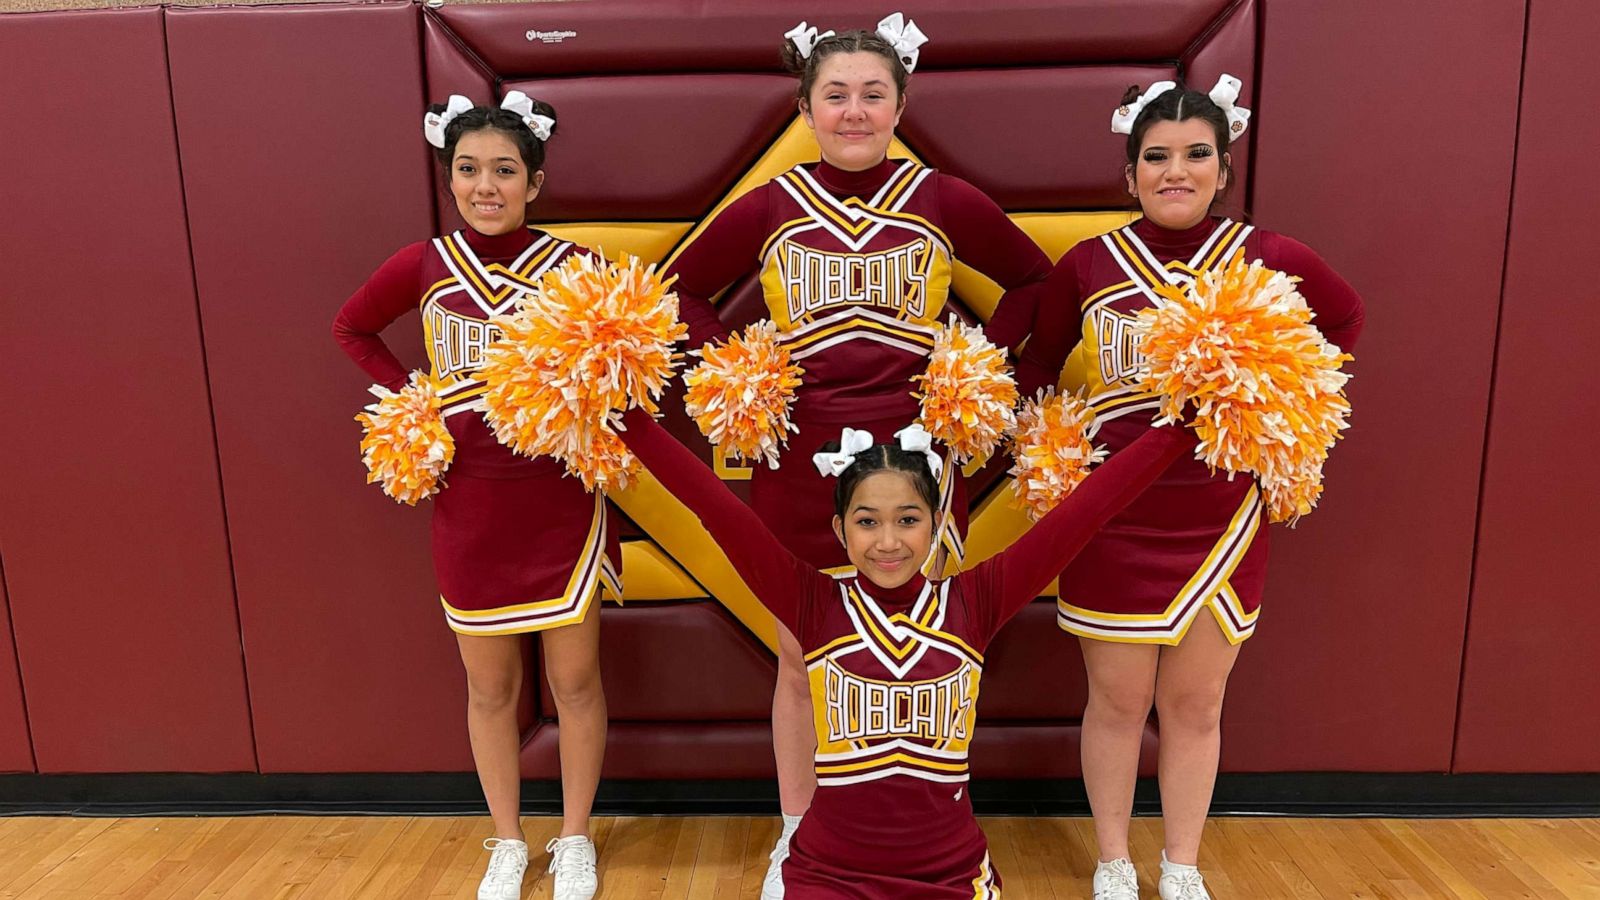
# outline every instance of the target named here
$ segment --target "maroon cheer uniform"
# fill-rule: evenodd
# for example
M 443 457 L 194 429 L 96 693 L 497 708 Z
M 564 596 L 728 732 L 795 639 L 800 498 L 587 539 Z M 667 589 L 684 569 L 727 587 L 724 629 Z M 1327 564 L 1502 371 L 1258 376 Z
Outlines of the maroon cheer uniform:
M 1181 426 L 1147 430 L 1146 435 L 1092 473 L 1080 487 L 1011 547 L 969 570 L 935 583 L 916 575 L 900 588 L 881 588 L 860 575 L 829 576 L 801 559 L 689 452 L 647 415 L 637 409 L 625 414 L 623 439 L 668 491 L 693 510 L 759 600 L 796 636 L 806 655 L 817 739 L 818 790 L 792 842 L 782 875 L 789 900 L 968 900 L 998 896 L 999 883 L 967 795 L 968 757 L 986 648 L 1001 625 L 1030 602 L 1104 521 L 1136 496 L 1175 459 L 1194 452 L 1193 432 Z M 827 532 L 825 521 L 810 527 Z
M 584 249 L 534 229 L 520 229 L 504 235 L 487 236 L 470 229 L 405 247 L 389 259 L 345 302 L 332 327 L 341 348 L 378 383 L 396 391 L 407 382 L 408 372 L 377 334 L 411 308 L 420 308 L 431 373 L 456 450 L 441 491 L 433 498 L 432 549 L 445 615 L 451 628 L 463 634 L 490 635 L 532 632 L 582 621 L 601 588 L 620 598 L 617 531 L 602 494 L 589 495 L 578 480 L 564 477 L 562 464 L 550 458 L 528 459 L 499 444 L 482 414 L 485 384 L 478 373 L 487 346 L 500 334 L 489 318 L 510 312 L 521 294 L 535 287 L 545 271 Z
M 925 371 L 936 326 L 944 319 L 952 266 L 957 256 L 1007 289 L 987 330 L 991 339 L 1007 348 L 1021 341 L 1049 270 L 1048 258 L 987 197 L 966 182 L 906 160 L 887 159 L 869 170 L 848 173 L 823 162 L 796 167 L 734 201 L 669 264 L 693 347 L 728 335 L 709 300 L 743 274 L 758 272 L 769 315 L 795 362 L 806 370 L 791 415 L 799 429 L 779 470 L 752 468 L 751 505 L 800 557 L 821 568 L 848 564 L 841 549 L 823 525 L 832 518 L 831 489 L 810 465 L 810 454 L 848 426 L 869 431 L 882 443 L 920 415 L 910 378 Z M 949 465 L 940 505 L 950 509 L 941 538 L 959 558 L 967 511 L 959 470 Z
M 1328 340 L 1348 352 L 1363 325 L 1362 301 L 1352 288 L 1309 248 L 1290 238 L 1224 219 L 1209 219 L 1185 231 L 1166 230 L 1146 219 L 1077 245 L 1059 261 L 1048 281 L 1049 300 L 1041 306 L 1022 365 L 1024 383 L 1052 382 L 1066 360 L 1063 380 L 1067 389 L 1086 389 L 1100 425 L 1097 440 L 1114 454 L 1148 431 L 1160 398 L 1138 390 L 1136 372 L 1142 361 L 1131 331 L 1138 311 L 1158 302 L 1154 287 L 1161 281 L 1184 287 L 1203 272 L 1225 265 L 1235 252 L 1302 279 L 1297 287 L 1315 313 L 1314 323 Z M 1171 467 L 1146 493 L 1113 519 L 1061 573 L 1058 624 L 1077 636 L 1125 642 L 1177 645 L 1201 609 L 1209 609 L 1230 641 L 1238 644 L 1252 633 L 1258 617 L 1267 552 L 1264 501 L 1254 479 L 1210 472 L 1204 463 L 1190 457 Z

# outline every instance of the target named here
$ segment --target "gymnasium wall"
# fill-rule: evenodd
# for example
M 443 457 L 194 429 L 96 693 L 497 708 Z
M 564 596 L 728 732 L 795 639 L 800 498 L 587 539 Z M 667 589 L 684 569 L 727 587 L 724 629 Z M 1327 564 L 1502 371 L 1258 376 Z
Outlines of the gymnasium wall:
M 587 4 L 421 5 L 397 2 L 0 15 L 0 122 L 9 122 L 0 185 L 0 347 L 10 364 L 0 443 L 0 772 L 395 772 L 468 770 L 463 677 L 431 583 L 425 509 L 400 508 L 363 482 L 354 421 L 366 385 L 327 334 L 338 304 L 395 248 L 454 226 L 418 125 L 426 101 L 517 87 L 554 100 L 563 117 L 536 215 L 552 228 L 659 260 L 747 181 L 807 147 L 776 59 L 779 36 L 795 22 L 871 27 L 855 3 L 819 0 L 774 13 L 737 2 L 602 0 Z M 969 4 L 904 2 L 928 34 L 898 150 L 977 182 L 1057 256 L 1088 228 L 1126 220 L 1117 139 L 1104 127 L 1122 87 L 1179 71 L 1208 86 L 1222 70 L 1243 76 L 1254 113 L 1235 199 L 1257 224 L 1306 240 L 1364 294 L 1368 324 L 1353 369 L 1354 428 L 1335 454 L 1323 507 L 1294 530 L 1277 529 L 1263 623 L 1241 657 L 1225 718 L 1225 771 L 1600 772 L 1600 680 L 1579 637 L 1599 631 L 1600 531 L 1590 520 L 1600 488 L 1585 437 L 1600 410 L 1600 314 L 1572 256 L 1600 243 L 1593 191 L 1582 192 L 1582 165 L 1600 127 L 1567 107 L 1598 79 L 1584 60 L 1600 36 L 1600 11 L 1584 0 L 1177 0 Z M 613 720 L 609 777 L 769 777 L 770 626 L 710 548 L 649 485 L 617 501 L 632 523 L 624 567 L 630 602 L 603 610 L 603 664 Z M 991 653 L 975 765 L 981 776 L 1072 777 L 1084 688 L 1078 653 L 1041 600 L 1008 627 Z M 529 676 L 524 774 L 554 778 L 558 728 L 542 677 Z M 983 317 L 991 288 L 968 272 L 955 286 L 963 313 Z M 386 334 L 405 360 L 422 361 L 416 319 L 407 316 Z M 742 284 L 723 301 L 730 321 L 751 315 L 752 289 Z

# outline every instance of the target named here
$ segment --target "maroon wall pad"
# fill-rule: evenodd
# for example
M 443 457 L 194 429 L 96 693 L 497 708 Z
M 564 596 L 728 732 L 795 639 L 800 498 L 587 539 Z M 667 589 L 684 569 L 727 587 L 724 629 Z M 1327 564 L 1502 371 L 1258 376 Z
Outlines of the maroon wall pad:
M 908 93 L 908 104 L 897 133 L 930 165 L 972 182 L 1008 211 L 1124 208 L 1131 205 L 1124 178 L 1123 141 L 1108 131 L 1111 112 L 1127 87 L 1175 77 L 1171 65 L 1121 66 L 918 72 Z
M 254 766 L 235 608 L 173 129 L 160 10 L 21 15 L 0 20 L 0 55 L 7 73 L 0 83 L 0 115 L 49 143 L 48 170 L 12 162 L 0 169 L 6 214 L 0 222 L 1 266 L 8 300 L 0 309 L 0 349 L 8 363 L 6 416 L 0 417 L 0 476 L 6 485 L 0 535 L 16 642 L 40 772 L 253 770 Z M 116 87 L 114 102 L 98 102 L 110 84 Z
M 1257 71 L 1259 19 L 1256 0 L 1239 0 L 1208 32 L 1189 49 L 1182 61 L 1186 81 L 1194 89 L 1208 93 L 1222 74 L 1234 75 L 1243 82 L 1238 104 L 1253 110 L 1258 106 L 1259 86 L 1254 76 Z M 1251 147 L 1256 132 L 1252 128 L 1231 146 L 1230 155 L 1233 183 L 1221 205 L 1227 214 L 1237 216 L 1245 206 L 1248 193 Z
M 546 186 L 530 211 L 538 221 L 651 220 L 691 220 L 705 215 L 795 115 L 794 81 L 784 75 L 691 75 L 594 77 L 506 82 L 503 90 L 521 90 L 556 107 L 559 122 L 548 149 Z
M 444 103 L 450 94 L 462 94 L 479 103 L 491 101 L 494 87 L 493 76 L 462 42 L 459 37 L 446 28 L 433 11 L 425 11 L 423 15 L 423 47 L 425 67 L 427 103 Z
M 445 103 L 451 94 L 460 94 L 480 104 L 497 102 L 493 76 L 467 47 L 440 22 L 436 14 L 425 10 L 422 16 L 426 103 Z M 440 232 L 458 230 L 466 225 L 443 187 L 444 169 L 430 154 L 430 168 L 436 185 L 434 193 L 444 201 L 436 204 Z
M 490 104 L 514 88 L 554 102 L 561 117 L 536 218 L 554 222 L 698 220 L 793 121 L 793 84 L 777 63 L 795 8 L 737 0 L 421 5 L 386 1 L 0 15 L 0 118 L 50 143 L 45 166 L 0 166 L 0 346 L 12 373 L 0 422 L 0 772 L 469 771 L 464 678 L 429 566 L 428 508 L 402 508 L 365 483 L 354 414 L 372 398 L 328 332 L 337 307 L 394 250 L 458 224 L 420 130 L 424 105 L 458 92 Z M 1252 126 L 1234 150 L 1233 208 L 1316 249 L 1365 296 L 1368 321 L 1352 367 L 1353 429 L 1332 455 L 1323 506 L 1292 531 L 1275 527 L 1263 626 L 1242 652 L 1224 715 L 1224 771 L 1593 771 L 1600 767 L 1600 679 L 1581 638 L 1599 629 L 1591 427 L 1600 417 L 1600 319 L 1577 263 L 1600 239 L 1580 163 L 1600 133 L 1573 103 L 1600 85 L 1587 60 L 1600 37 L 1600 13 L 1587 0 L 1462 0 L 1449 11 L 1375 0 L 927 1 L 907 10 L 926 34 L 900 137 L 930 164 L 972 181 L 1012 212 L 1124 208 L 1123 141 L 1108 126 L 1122 89 L 1177 72 L 1204 91 L 1224 72 L 1241 77 Z M 606 607 L 601 657 L 612 713 L 607 778 L 771 778 L 771 655 L 713 600 Z M 1041 600 L 1001 631 L 990 651 L 973 765 L 979 777 L 1075 777 L 1085 687 L 1079 652 Z M 557 778 L 559 722 L 531 645 L 522 766 L 528 778 Z M 819 29 L 870 28 L 893 8 L 817 0 L 802 12 Z M 745 277 L 727 293 L 720 314 L 739 325 L 763 313 L 757 284 Z M 405 361 L 423 365 L 419 320 L 407 315 L 385 334 Z M 1141 772 L 1154 775 L 1158 722 L 1142 740 Z M 671 427 L 705 449 L 673 397 Z
M 979 779 L 1048 779 L 1081 778 L 1081 728 L 1079 724 L 993 722 L 979 728 L 973 738 L 970 755 L 972 775 Z M 1141 736 L 1138 770 L 1139 777 L 1154 777 L 1157 773 L 1159 745 L 1157 728 L 1147 723 Z
M 1593 191 L 1573 192 L 1589 178 L 1573 168 L 1575 154 L 1587 157 L 1600 143 L 1600 125 L 1590 113 L 1574 114 L 1574 97 L 1593 96 L 1600 83 L 1592 58 L 1600 27 L 1594 5 L 1577 0 L 1542 1 L 1530 7 L 1508 255 L 1455 766 L 1458 771 L 1600 771 L 1600 671 L 1589 639 L 1600 631 L 1600 543 L 1596 540 L 1600 473 L 1594 463 L 1595 422 L 1600 421 L 1600 315 L 1592 282 L 1580 269 L 1600 242 Z
M 22 688 L 17 663 L 4 582 L 3 566 L 0 566 L 0 772 L 33 772 L 35 768 Z
M 447 5 L 438 14 L 490 67 L 504 76 L 681 71 L 776 70 L 784 34 L 803 17 L 820 30 L 872 29 L 895 6 L 867 9 L 852 0 L 816 0 L 799 7 L 782 4 L 752 4 L 745 0 L 622 0 L 587 4 Z M 1013 0 L 979 5 L 961 0 L 929 0 L 907 10 L 931 41 L 923 48 L 917 69 L 981 66 L 1121 61 L 1129 59 L 1177 59 L 1235 0 L 1141 0 L 1110 3 L 1100 0 L 1066 0 L 1046 4 Z
M 1449 17 L 1412 5 L 1279 0 L 1266 14 L 1254 180 L 1255 223 L 1299 238 L 1320 252 L 1364 296 L 1368 322 L 1352 368 L 1353 429 L 1332 455 L 1323 506 L 1293 531 L 1277 528 L 1260 628 L 1241 656 L 1224 716 L 1223 767 L 1228 770 L 1446 770 L 1450 765 L 1488 388 L 1501 272 L 1523 23 L 1522 5 L 1478 0 L 1453 5 Z M 1445 172 L 1470 172 L 1470 191 Z M 1439 90 L 1444 71 L 1452 87 Z
M 774 657 L 716 601 L 708 600 L 679 603 L 642 602 L 604 608 L 600 656 L 610 721 L 660 722 L 734 720 L 765 720 L 770 714 L 776 671 Z M 541 711 L 548 718 L 556 718 L 556 707 L 542 669 L 539 674 Z
M 1001 629 L 986 652 L 979 709 L 980 732 L 991 723 L 1005 720 L 1056 721 L 1075 724 L 1082 716 L 1087 700 L 1087 684 L 1081 655 L 1076 642 L 1056 628 L 1054 599 L 1042 598 L 1030 604 Z
M 602 778 L 644 779 L 773 779 L 775 774 L 770 723 L 765 720 L 757 722 L 744 721 L 669 723 L 612 722 L 608 730 L 606 753 Z M 523 778 L 559 779 L 559 725 L 547 724 L 537 729 L 522 749 L 521 764 Z
M 172 10 L 168 15 L 173 88 L 229 515 L 260 760 L 263 772 L 453 770 L 471 768 L 463 719 L 464 676 L 438 601 L 428 556 L 427 508 L 401 508 L 364 482 L 354 415 L 369 399 L 365 378 L 336 347 L 328 328 L 340 304 L 393 250 L 432 234 L 427 147 L 423 139 L 418 8 L 407 2 L 254 9 Z M 421 363 L 420 324 L 406 315 L 386 335 L 405 358 Z

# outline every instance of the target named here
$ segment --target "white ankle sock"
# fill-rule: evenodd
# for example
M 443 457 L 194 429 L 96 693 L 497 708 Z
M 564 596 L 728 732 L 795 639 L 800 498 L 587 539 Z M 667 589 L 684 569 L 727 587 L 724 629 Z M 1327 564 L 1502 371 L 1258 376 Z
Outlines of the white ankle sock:
M 1197 866 L 1179 864 L 1168 861 L 1165 850 L 1162 851 L 1161 870 L 1163 874 L 1180 874 L 1184 872 L 1193 871 L 1197 871 Z
M 782 832 L 782 836 L 786 838 L 792 836 L 800 823 L 803 817 L 802 815 L 794 815 L 782 814 L 783 825 Z

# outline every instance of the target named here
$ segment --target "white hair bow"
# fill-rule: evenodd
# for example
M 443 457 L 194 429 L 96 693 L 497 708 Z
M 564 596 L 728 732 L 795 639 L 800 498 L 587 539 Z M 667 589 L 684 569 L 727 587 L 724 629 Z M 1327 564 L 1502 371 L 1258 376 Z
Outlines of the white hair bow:
M 854 462 L 857 455 L 871 448 L 875 442 L 873 435 L 867 431 L 845 427 L 841 434 L 839 452 L 816 452 L 812 458 L 820 475 L 837 477 Z
M 808 59 L 817 43 L 823 39 L 835 35 L 834 31 L 830 30 L 819 34 L 817 28 L 809 26 L 807 22 L 803 21 L 785 33 L 784 37 L 793 43 L 802 59 Z
M 1242 83 L 1238 78 L 1224 73 L 1219 78 L 1217 83 L 1211 90 L 1208 96 L 1226 115 L 1229 123 L 1230 141 L 1239 137 L 1247 127 L 1252 111 L 1235 105 L 1241 91 Z
M 930 433 L 926 431 L 921 423 L 915 423 L 895 433 L 902 451 L 913 453 L 923 453 L 926 457 L 930 470 L 934 477 L 938 478 L 942 470 L 943 460 L 933 448 L 933 439 Z
M 457 93 L 448 98 L 446 109 L 442 112 L 428 112 L 424 119 L 424 133 L 429 144 L 439 149 L 443 149 L 446 143 L 445 130 L 453 119 L 472 109 L 474 105 L 470 99 Z
M 514 90 L 506 94 L 501 104 L 501 108 L 512 112 L 520 117 L 524 123 L 540 141 L 546 141 L 550 138 L 556 119 L 534 112 L 533 100 L 521 90 Z
M 908 73 L 914 71 L 919 57 L 919 47 L 928 41 L 927 37 L 913 21 L 905 18 L 901 12 L 894 12 L 879 22 L 876 31 L 877 35 L 891 45 L 904 65 Z
M 1131 134 L 1134 122 L 1143 108 L 1165 93 L 1176 88 L 1176 81 L 1165 80 L 1153 83 L 1132 103 L 1120 106 L 1113 114 L 1111 127 L 1112 133 Z

